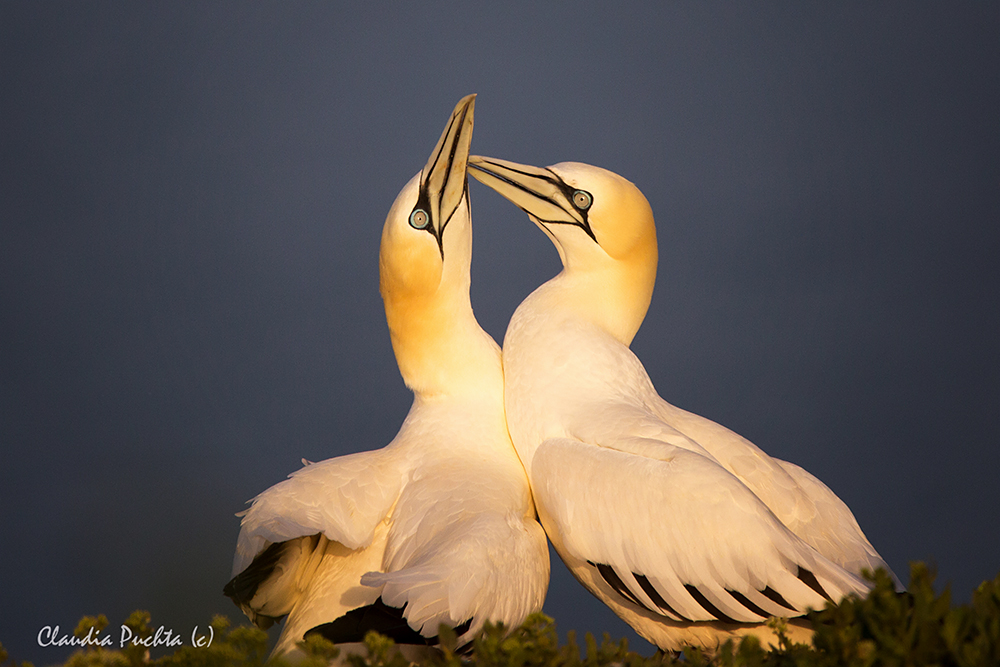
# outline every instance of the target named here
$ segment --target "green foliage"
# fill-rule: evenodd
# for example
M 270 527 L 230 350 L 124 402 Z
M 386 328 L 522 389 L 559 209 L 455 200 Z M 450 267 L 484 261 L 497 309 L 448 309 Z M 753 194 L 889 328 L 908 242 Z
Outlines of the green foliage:
M 268 653 L 268 636 L 266 632 L 252 626 L 243 626 L 232 628 L 229 619 L 217 614 L 210 623 L 211 632 L 215 633 L 211 645 L 201 647 L 185 645 L 172 654 L 166 656 L 155 662 L 166 667 L 225 667 L 241 665 L 256 666 L 263 665 Z
M 9 665 L 12 667 L 33 667 L 32 663 L 28 662 L 23 662 L 19 665 L 12 660 L 4 647 L 0 643 L 0 666 L 5 666 Z
M 949 589 L 938 595 L 933 590 L 933 573 L 921 563 L 911 565 L 911 581 L 907 593 L 897 593 L 887 572 L 865 573 L 875 586 L 866 598 L 850 597 L 809 614 L 815 630 L 812 646 L 791 643 L 786 633 L 786 621 L 774 618 L 769 623 L 778 638 L 778 647 L 765 650 L 754 636 L 723 644 L 713 656 L 691 647 L 676 655 L 659 652 L 648 658 L 628 650 L 627 639 L 613 640 L 606 632 L 600 645 L 588 632 L 582 655 L 573 632 L 568 633 L 567 642 L 560 646 L 554 620 L 540 613 L 534 614 L 520 627 L 511 632 L 501 624 L 488 624 L 474 641 L 471 655 L 459 654 L 455 632 L 443 625 L 440 630 L 441 649 L 421 664 L 425 667 L 918 667 L 934 665 L 944 667 L 1000 667 L 1000 576 L 977 587 L 970 605 L 952 606 Z M 76 651 L 63 667 L 132 667 L 144 664 L 171 667 L 287 667 L 286 660 L 268 660 L 268 636 L 264 631 L 248 626 L 232 628 L 228 619 L 217 615 L 211 622 L 212 643 L 196 647 L 187 643 L 161 658 L 151 659 L 147 646 L 154 634 L 149 613 L 137 610 L 124 624 L 138 641 L 117 649 L 90 645 Z M 392 640 L 371 631 L 364 640 L 367 656 L 349 655 L 344 658 L 351 667 L 407 667 L 410 663 L 400 654 Z M 295 663 L 304 667 L 322 667 L 340 654 L 336 646 L 320 637 L 311 637 L 299 645 L 306 657 Z M 104 615 L 82 618 L 73 633 L 78 639 L 99 635 L 109 623 Z M 18 667 L 0 644 L 0 666 Z
M 911 566 L 911 581 L 906 594 L 896 594 L 887 573 L 879 571 L 874 574 L 875 587 L 865 599 L 849 598 L 812 615 L 815 631 L 813 642 L 817 659 L 807 664 L 819 667 L 834 666 L 867 667 L 871 665 L 909 666 L 914 665 L 954 665 L 960 667 L 995 667 L 1000 665 L 1000 576 L 979 586 L 973 595 L 972 604 L 952 607 L 948 588 L 939 596 L 933 590 L 933 575 L 925 565 L 916 563 Z
M 526 667 L 559 666 L 572 664 L 573 660 L 580 661 L 575 642 L 560 648 L 557 633 L 552 619 L 539 612 L 530 616 L 524 624 L 511 633 L 501 624 L 487 623 L 484 629 L 474 641 L 472 653 L 474 664 L 484 667 L 507 667 L 522 666 Z
M 370 631 L 365 636 L 364 643 L 368 652 L 368 657 L 353 655 L 346 657 L 351 667 L 406 667 L 410 664 L 396 649 L 394 641 L 374 631 Z

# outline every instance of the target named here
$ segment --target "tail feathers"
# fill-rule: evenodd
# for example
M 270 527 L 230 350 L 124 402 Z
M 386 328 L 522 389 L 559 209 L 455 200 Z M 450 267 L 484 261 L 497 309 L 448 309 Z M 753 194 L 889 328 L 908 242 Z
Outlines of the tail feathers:
M 459 595 L 463 600 L 457 600 L 455 593 L 464 593 L 457 590 L 453 591 L 454 585 L 448 581 L 448 572 L 442 572 L 440 567 L 426 564 L 391 573 L 369 572 L 362 576 L 361 584 L 375 588 L 382 587 L 381 598 L 387 605 L 406 610 L 405 616 L 410 625 L 426 636 L 436 632 L 441 624 L 460 628 L 466 620 L 473 617 L 471 605 L 464 594 Z M 474 591 L 480 586 L 473 586 Z
M 374 630 L 392 639 L 398 644 L 436 646 L 439 642 L 438 635 L 426 637 L 409 626 L 404 614 L 404 608 L 388 606 L 380 596 L 373 604 L 351 610 L 336 620 L 314 627 L 305 633 L 305 637 L 312 635 L 319 635 L 336 644 L 362 642 L 368 632 Z M 470 619 L 454 628 L 457 635 L 462 635 L 468 630 L 472 620 Z

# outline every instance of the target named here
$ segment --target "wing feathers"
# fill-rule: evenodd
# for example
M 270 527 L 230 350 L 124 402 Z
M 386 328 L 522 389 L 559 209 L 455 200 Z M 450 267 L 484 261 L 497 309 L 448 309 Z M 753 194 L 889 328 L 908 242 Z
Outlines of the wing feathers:
M 322 549 L 325 540 L 319 534 L 268 545 L 252 562 L 249 566 L 230 580 L 224 588 L 223 593 L 232 599 L 257 626 L 266 629 L 279 619 L 290 613 L 301 591 L 303 578 L 308 578 L 317 565 L 320 557 L 317 552 Z
M 251 507 L 243 513 L 233 569 L 234 576 L 240 573 L 271 543 L 278 543 L 309 535 L 322 534 L 331 541 L 340 543 L 349 549 L 357 549 L 371 543 L 377 525 L 385 518 L 398 498 L 404 479 L 397 462 L 380 450 L 349 455 L 307 465 L 253 499 Z
M 781 594 L 774 590 L 769 586 L 767 586 L 760 591 L 766 597 L 780 606 L 789 611 L 796 611 L 796 609 L 787 602 Z
M 797 578 L 808 586 L 817 593 L 827 600 L 831 602 L 831 597 L 824 589 L 812 572 L 799 565 L 797 572 Z
M 690 622 L 690 619 L 678 613 L 660 594 L 646 576 L 642 575 L 634 575 L 637 581 L 646 593 L 662 613 L 672 619 L 685 622 Z
M 868 590 L 863 580 L 832 563 L 791 532 L 739 479 L 709 458 L 662 443 L 656 449 L 657 459 L 640 456 L 643 449 L 632 438 L 623 451 L 565 439 L 550 439 L 541 444 L 532 461 L 532 480 L 540 515 L 557 548 L 582 564 L 588 562 L 617 597 L 674 621 L 720 621 L 728 623 L 759 623 L 771 615 L 798 615 L 848 593 Z M 573 526 L 588 525 L 588 531 L 572 530 Z M 574 460 L 573 468 L 566 468 L 565 460 Z M 594 496 L 602 498 L 602 503 L 591 502 Z
M 595 565 L 599 572 L 604 579 L 618 594 L 637 605 L 649 608 L 654 606 L 651 601 L 647 604 L 639 600 L 629 589 L 620 577 L 611 566 L 601 563 Z
M 675 572 L 671 570 L 665 570 L 654 575 L 645 575 L 658 593 L 673 607 L 683 620 L 710 620 L 705 614 L 704 608 L 689 594 Z
M 757 615 L 762 620 L 774 615 L 780 615 L 780 613 L 768 612 L 753 602 L 746 596 L 736 591 L 727 589 L 727 592 L 738 602 L 746 608 L 750 612 Z
M 699 589 L 691 585 L 685 585 L 685 588 L 706 611 L 717 620 L 729 623 L 737 623 L 738 621 L 721 612 L 715 605 L 711 603 Z

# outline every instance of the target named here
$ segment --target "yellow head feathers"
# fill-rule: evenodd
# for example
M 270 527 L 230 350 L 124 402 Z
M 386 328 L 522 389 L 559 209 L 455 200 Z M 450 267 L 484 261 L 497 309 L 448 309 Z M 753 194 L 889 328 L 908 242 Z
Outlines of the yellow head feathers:
M 626 344 L 630 343 L 646 314 L 655 282 L 658 253 L 654 220 L 648 201 L 633 183 L 610 171 L 582 163 L 566 162 L 543 168 L 473 155 L 469 160 L 470 174 L 517 205 L 543 230 L 557 248 L 565 270 L 547 285 L 549 292 L 559 291 L 552 307 L 570 308 L 582 317 L 602 327 Z

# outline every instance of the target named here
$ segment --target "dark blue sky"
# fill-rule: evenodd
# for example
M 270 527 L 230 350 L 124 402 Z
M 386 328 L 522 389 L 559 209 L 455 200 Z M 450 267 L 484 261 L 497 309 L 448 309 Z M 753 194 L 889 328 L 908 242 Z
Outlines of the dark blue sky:
M 541 165 L 575 159 L 618 171 L 644 190 L 657 217 L 661 259 L 651 310 L 633 345 L 666 400 L 714 419 L 820 477 L 850 505 L 871 541 L 905 581 L 910 560 L 932 560 L 959 600 L 1000 570 L 1000 304 L 1000 7 L 995 3 L 683 3 L 447 4 L 301 3 L 0 3 L 0 592 L 0 640 L 16 658 L 43 664 L 64 659 L 67 652 L 35 645 L 45 624 L 70 630 L 83 614 L 105 613 L 115 628 L 137 607 L 183 635 L 220 612 L 243 619 L 223 595 L 244 502 L 310 460 L 381 447 L 393 437 L 411 401 L 395 367 L 378 292 L 377 253 L 382 222 L 398 190 L 422 166 L 458 98 L 477 92 L 474 152 Z M 471 184 L 475 227 L 473 302 L 481 323 L 499 340 L 519 300 L 558 270 L 557 253 L 521 213 L 478 183 Z M 635 636 L 557 566 L 545 606 L 561 628 Z

